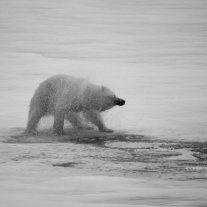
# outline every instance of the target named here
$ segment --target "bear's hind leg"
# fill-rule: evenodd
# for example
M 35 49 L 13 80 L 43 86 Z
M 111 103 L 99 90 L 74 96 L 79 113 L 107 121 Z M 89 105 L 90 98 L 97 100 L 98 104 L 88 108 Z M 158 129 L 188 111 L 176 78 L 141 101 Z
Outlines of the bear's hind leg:
M 54 116 L 54 120 L 53 129 L 54 133 L 58 135 L 64 135 L 63 127 L 64 125 L 64 111 L 60 110 L 62 111 L 59 111 L 55 112 Z
M 25 131 L 26 134 L 30 134 L 34 135 L 38 133 L 37 132 L 36 129 L 39 121 L 43 115 L 44 114 L 41 110 L 37 109 L 33 110 L 32 109 L 29 113 L 28 121 L 26 130 Z
M 85 112 L 84 115 L 86 118 L 87 119 L 92 123 L 98 127 L 99 131 L 104 132 L 113 132 L 113 130 L 107 128 L 103 122 L 100 114 L 98 111 L 87 111 L 89 112 Z
M 75 129 L 88 129 L 88 130 L 92 129 L 92 127 L 86 126 L 83 122 L 80 116 L 80 113 L 70 112 L 69 111 L 66 115 L 66 119 L 70 122 Z

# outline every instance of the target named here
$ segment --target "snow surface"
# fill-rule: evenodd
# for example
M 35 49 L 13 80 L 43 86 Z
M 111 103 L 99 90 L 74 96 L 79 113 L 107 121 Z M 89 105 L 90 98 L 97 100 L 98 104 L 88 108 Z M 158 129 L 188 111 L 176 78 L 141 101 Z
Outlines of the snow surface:
M 29 206 L 33 207 L 40 206 L 59 206 L 63 207 L 68 206 L 80 207 L 81 206 L 100 207 L 137 206 L 141 207 L 174 206 L 180 207 L 181 206 L 191 207 L 200 206 L 205 206 L 207 201 L 205 197 L 207 192 L 206 186 L 202 184 L 198 186 L 191 182 L 187 184 L 173 183 L 172 182 L 152 181 L 151 182 L 138 179 L 122 178 L 116 177 L 92 176 L 82 176 L 60 177 L 62 178 L 46 176 L 31 179 L 20 177 L 1 181 L 1 187 L 2 191 L 0 197 L 2 206 L 12 207 L 21 206 Z
M 8 141 L 11 135 L 17 135 L 22 132 L 26 124 L 29 101 L 35 89 L 41 81 L 59 72 L 86 78 L 95 83 L 107 85 L 126 101 L 126 106 L 112 109 L 104 115 L 107 126 L 116 130 L 131 134 L 150 135 L 158 139 L 192 141 L 207 141 L 207 73 L 206 69 L 207 63 L 207 2 L 202 0 L 75 0 L 0 0 L 0 141 Z M 139 143 L 135 154 L 144 148 L 144 159 L 150 154 L 150 163 L 140 162 L 135 163 L 118 161 L 105 163 L 106 172 L 102 169 L 103 155 L 98 156 L 97 152 L 103 152 L 97 148 L 88 149 L 85 145 L 74 144 L 74 151 L 70 151 L 72 146 L 58 143 L 57 139 L 50 144 L 40 144 L 40 135 L 34 144 L 35 138 L 31 138 L 27 144 L 19 143 L 0 143 L 0 183 L 1 206 L 128 206 L 206 206 L 206 170 L 206 159 L 198 162 L 198 166 L 191 150 L 184 149 L 185 143 L 169 157 L 170 164 L 176 162 L 173 172 L 169 171 L 169 177 L 165 180 L 168 170 L 159 172 L 159 161 L 163 171 L 165 166 L 160 158 L 155 161 L 151 158 L 161 152 L 157 144 L 148 143 L 143 145 Z M 96 164 L 89 162 L 86 169 L 82 167 L 55 167 L 51 165 L 65 160 L 64 155 L 69 159 L 69 155 L 73 156 L 72 162 L 81 161 L 87 152 L 85 163 L 94 151 Z M 122 159 L 129 154 L 125 151 L 120 153 L 120 148 L 131 148 L 132 143 L 109 143 L 105 146 L 114 147 L 114 153 L 110 151 L 112 157 L 117 154 Z M 43 119 L 39 129 L 49 128 L 52 124 L 52 119 Z M 127 166 L 136 174 L 135 178 L 128 178 L 130 173 L 126 173 L 125 178 L 123 173 Z M 174 161 L 176 156 L 182 163 L 182 176 L 177 179 L 180 168 L 176 168 L 179 161 Z M 200 174 L 191 180 L 185 179 L 185 172 L 188 179 L 190 173 Z M 150 178 L 152 174 L 148 174 L 147 170 L 155 172 L 157 178 Z M 143 166 L 143 173 L 135 170 L 136 164 L 139 169 Z M 63 151 L 60 157 L 56 148 Z M 189 167 L 192 161 L 195 172 Z M 111 169 L 113 177 L 107 177 Z M 43 140 L 52 138 L 44 135 Z M 113 171 L 113 166 L 121 172 Z M 102 171 L 102 176 L 96 176 Z M 193 145 L 188 142 L 187 147 Z M 177 174 L 173 180 L 173 173 Z M 172 153 L 163 151 L 168 155 Z M 167 158 L 164 163 L 168 165 Z

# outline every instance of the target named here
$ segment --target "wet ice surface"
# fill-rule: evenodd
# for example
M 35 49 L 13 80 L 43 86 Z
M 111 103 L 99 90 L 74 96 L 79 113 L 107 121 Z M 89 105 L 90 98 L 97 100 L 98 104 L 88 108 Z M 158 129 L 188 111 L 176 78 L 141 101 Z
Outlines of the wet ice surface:
M 52 134 L 50 130 L 41 131 L 37 136 L 25 136 L 19 135 L 24 129 L 12 129 L 9 135 L 4 137 L 0 146 L 0 151 L 1 155 L 0 160 L 1 169 L 0 173 L 1 185 L 1 203 L 10 206 L 21 206 L 23 201 L 25 205 L 34 206 L 54 206 L 58 205 L 65 206 L 121 206 L 158 206 L 162 205 L 171 206 L 205 206 L 207 202 L 206 195 L 207 191 L 206 187 L 207 171 L 207 142 L 167 141 L 141 135 L 132 135 L 121 132 L 110 134 L 102 133 L 94 131 L 78 131 L 71 129 L 66 129 L 66 135 L 59 137 Z
M 6 151 L 5 155 L 13 162 L 23 163 L 32 162 L 46 163 L 52 167 L 73 167 L 72 172 L 76 173 L 84 171 L 84 174 L 120 176 L 134 177 L 139 178 L 140 176 L 147 177 L 162 178 L 176 180 L 207 180 L 207 142 L 194 142 L 174 140 L 175 141 L 160 140 L 156 138 L 139 135 L 132 135 L 119 132 L 111 134 L 97 132 L 89 130 L 85 130 L 77 131 L 72 129 L 68 129 L 67 134 L 61 137 L 53 136 L 50 131 L 43 131 L 37 136 L 30 137 L 26 136 L 11 136 L 5 139 L 4 143 Z M 0 159 L 4 160 L 5 156 Z
M 0 0 L 0 156 L 0 198 L 2 206 L 95 206 L 182 206 L 203 207 L 207 205 L 206 196 L 206 187 L 207 95 L 206 67 L 207 43 L 207 5 L 205 1 L 189 0 L 151 0 L 147 1 L 121 0 L 80 0 L 74 1 L 62 0 L 58 1 L 40 0 Z M 40 134 L 35 137 L 18 136 L 23 131 L 26 124 L 29 101 L 35 89 L 41 81 L 56 73 L 64 73 L 88 79 L 92 82 L 106 85 L 127 101 L 124 107 L 117 107 L 104 114 L 106 125 L 118 132 L 114 134 L 103 134 L 87 131 L 77 132 L 69 130 L 67 135 L 60 138 L 52 135 L 49 129 L 52 124 L 47 118 L 40 123 Z

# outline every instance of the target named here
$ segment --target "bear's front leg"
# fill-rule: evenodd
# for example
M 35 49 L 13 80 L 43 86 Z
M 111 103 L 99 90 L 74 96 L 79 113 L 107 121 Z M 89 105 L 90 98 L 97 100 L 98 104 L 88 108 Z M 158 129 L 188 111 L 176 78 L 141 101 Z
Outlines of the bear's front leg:
M 64 135 L 63 127 L 64 125 L 64 111 L 62 110 L 58 110 L 57 112 L 56 110 L 54 117 L 53 132 L 58 135 L 60 135 L 58 136 Z
M 101 117 L 100 113 L 97 111 L 89 111 L 85 113 L 84 114 L 87 119 L 98 127 L 99 131 L 104 132 L 113 132 L 113 130 L 107 128 L 104 124 Z

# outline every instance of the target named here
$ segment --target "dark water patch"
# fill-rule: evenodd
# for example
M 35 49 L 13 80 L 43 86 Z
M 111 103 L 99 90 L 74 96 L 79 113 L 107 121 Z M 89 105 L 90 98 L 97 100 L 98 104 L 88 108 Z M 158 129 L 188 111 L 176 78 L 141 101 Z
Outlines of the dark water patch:
M 193 156 L 197 158 L 197 159 L 201 161 L 205 161 L 205 165 L 207 165 L 207 154 L 199 153 L 193 153 Z
M 206 181 L 207 179 L 207 177 L 191 177 L 193 178 L 188 178 L 188 180 L 201 180 L 202 182 L 202 180 Z M 207 205 L 203 206 L 203 207 L 207 207 L 205 206 Z
M 191 154 L 193 156 L 198 160 L 198 164 L 201 165 L 207 165 L 207 142 L 179 142 L 181 143 L 167 144 L 163 144 L 159 147 L 171 149 L 187 149 L 192 152 L 196 152 Z M 200 161 L 206 161 L 204 162 L 200 163 L 202 162 Z
M 52 164 L 52 166 L 57 167 L 74 167 L 79 164 L 81 163 L 71 162 L 63 162 L 65 163 L 60 163 Z
M 68 138 L 64 138 L 60 141 L 64 142 L 68 142 L 69 141 L 74 143 L 87 144 L 93 144 L 98 145 L 103 147 L 107 147 L 105 144 L 108 142 L 119 142 L 136 143 L 143 141 L 147 142 L 148 141 L 149 143 L 149 138 L 142 135 L 136 135 L 118 134 L 107 134 L 105 133 L 101 134 L 93 136 L 92 134 L 89 136 L 86 135 L 85 137 L 77 138 L 75 137 L 74 139 L 73 137 L 68 140 Z
M 113 158 L 113 161 L 126 162 L 136 162 L 149 163 L 153 163 L 164 162 L 163 160 L 168 157 L 172 157 L 181 155 L 181 153 L 177 152 L 173 152 L 165 151 L 167 152 L 154 151 L 156 152 L 144 151 L 134 152 L 130 150 L 125 149 L 127 150 L 122 149 L 122 150 L 128 152 L 124 154 L 129 156 L 122 157 L 118 156 Z
M 203 146 L 203 148 L 201 147 L 197 148 L 193 148 L 192 151 L 197 152 L 204 154 L 206 154 L 207 156 L 207 150 L 206 146 Z
M 204 150 L 206 154 L 207 152 L 207 142 L 189 142 L 183 141 L 179 141 L 176 143 L 172 143 L 166 142 L 168 143 L 162 143 L 164 144 L 160 145 L 160 147 L 167 148 L 177 149 L 190 148 L 194 151 L 196 151 L 200 149 L 204 152 Z
M 188 161 L 189 160 L 182 160 L 184 161 L 180 160 L 178 162 L 177 160 L 177 165 L 181 166 L 192 167 L 207 167 L 207 163 L 205 162 L 206 163 L 202 162 L 198 162 L 197 160 L 193 161 L 192 160 Z

